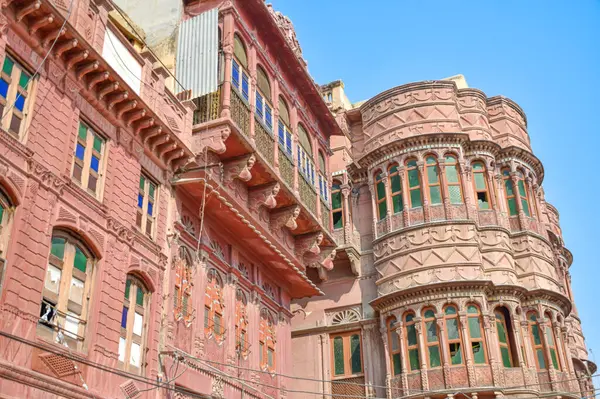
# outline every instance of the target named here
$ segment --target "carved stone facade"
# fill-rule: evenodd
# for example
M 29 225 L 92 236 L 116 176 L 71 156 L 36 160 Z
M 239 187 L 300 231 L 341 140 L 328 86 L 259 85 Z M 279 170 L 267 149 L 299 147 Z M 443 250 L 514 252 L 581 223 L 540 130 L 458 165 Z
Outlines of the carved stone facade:
M 472 398 L 527 395 L 531 397 L 587 397 L 594 394 L 590 376 L 597 368 L 588 356 L 571 289 L 569 269 L 573 258 L 563 242 L 557 209 L 544 201 L 542 164 L 532 153 L 524 111 L 508 98 L 487 96 L 479 90 L 459 87 L 453 81 L 427 81 L 392 88 L 355 107 L 345 98 L 341 81 L 323 86 L 323 94 L 349 138 L 332 138 L 332 147 L 338 148 L 332 158 L 333 185 L 337 185 L 338 229 L 333 231 L 338 241 L 333 272 L 318 273 L 325 296 L 293 302 L 293 337 L 298 377 L 315 376 L 313 367 L 306 367 L 308 359 L 319 358 L 324 384 L 302 381 L 303 389 L 327 393 L 398 398 L 456 397 L 459 391 Z M 346 337 L 360 337 L 360 349 L 345 350 Z M 362 363 L 354 365 L 352 353 L 359 350 Z

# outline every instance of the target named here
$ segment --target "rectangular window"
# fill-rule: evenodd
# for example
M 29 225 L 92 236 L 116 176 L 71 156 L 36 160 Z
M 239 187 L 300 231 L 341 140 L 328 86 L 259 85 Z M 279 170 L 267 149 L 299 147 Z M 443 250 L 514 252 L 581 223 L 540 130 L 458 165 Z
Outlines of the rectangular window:
M 261 94 L 259 90 L 255 90 L 256 99 L 255 104 L 255 112 L 258 119 L 263 122 L 266 127 L 268 132 L 271 133 L 272 131 L 272 109 L 271 105 L 267 102 L 267 98 Z
M 103 169 L 105 146 L 105 140 L 94 131 L 90 126 L 85 123 L 80 121 L 74 154 L 74 159 L 72 171 L 72 177 L 80 186 L 98 199 L 102 183 Z
M 156 218 L 156 200 L 158 192 L 157 189 L 157 184 L 152 181 L 149 177 L 142 173 L 140 176 L 139 187 L 137 202 L 137 210 L 136 225 L 141 231 L 151 238 L 154 236 L 154 229 Z
M 287 126 L 281 121 L 279 121 L 278 126 L 278 140 L 280 147 L 288 156 L 288 157 L 292 158 L 292 134 Z
M 0 76 L 0 115 L 2 118 L 2 128 L 6 130 L 14 136 L 20 138 L 25 130 L 25 122 L 32 105 L 32 97 L 34 82 L 30 83 L 32 75 L 11 57 L 7 55 L 4 60 Z
M 331 337 L 331 353 L 333 366 L 334 366 L 332 371 L 333 377 L 346 377 L 364 373 L 363 372 L 362 363 L 361 340 L 359 332 L 351 332 L 349 333 L 337 334 Z
M 319 192 L 323 200 L 328 204 L 329 202 L 329 194 L 328 183 L 326 177 L 321 174 L 318 175 L 319 187 Z

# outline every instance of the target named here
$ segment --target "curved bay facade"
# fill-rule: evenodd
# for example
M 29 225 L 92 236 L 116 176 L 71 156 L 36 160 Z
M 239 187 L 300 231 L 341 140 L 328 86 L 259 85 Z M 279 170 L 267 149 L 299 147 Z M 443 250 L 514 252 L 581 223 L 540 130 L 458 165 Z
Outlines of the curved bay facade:
M 342 81 L 323 86 L 321 91 L 347 136 L 331 138 L 333 182 L 332 199 L 334 233 L 339 243 L 333 271 L 315 276 L 325 296 L 294 303 L 293 348 L 304 348 L 294 353 L 295 371 L 300 376 L 331 381 L 311 387 L 327 394 L 381 397 L 451 397 L 464 393 L 468 398 L 508 396 L 524 397 L 583 397 L 594 393 L 589 376 L 597 367 L 587 359 L 587 353 L 571 290 L 569 270 L 573 258 L 562 239 L 558 211 L 545 200 L 543 188 L 544 168 L 531 149 L 525 113 L 514 101 L 503 97 L 487 97 L 483 92 L 466 87 L 465 78 L 415 83 L 390 89 L 361 104 L 351 105 L 344 94 Z M 313 357 L 320 360 L 316 366 L 305 361 Z

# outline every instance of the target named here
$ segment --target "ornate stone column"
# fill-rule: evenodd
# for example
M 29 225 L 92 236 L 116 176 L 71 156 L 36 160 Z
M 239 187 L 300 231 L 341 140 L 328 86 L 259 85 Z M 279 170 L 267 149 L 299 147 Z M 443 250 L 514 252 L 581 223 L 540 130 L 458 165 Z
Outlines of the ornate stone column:
M 547 328 L 550 321 L 545 318 L 539 318 L 538 321 L 538 325 L 542 332 L 541 336 L 544 349 L 547 361 L 546 362 L 547 370 L 549 374 L 552 390 L 556 392 L 559 390 L 556 382 L 557 378 L 555 369 L 553 365 L 551 354 L 548 344 L 548 339 Z
M 280 92 L 278 79 L 272 79 L 273 103 L 273 108 L 272 112 L 273 124 L 272 131 L 274 140 L 273 144 L 274 152 L 274 161 L 275 169 L 278 174 L 280 173 L 279 166 L 279 150 L 278 136 L 279 114 L 279 98 Z M 289 187 L 294 191 L 297 189 L 294 187 Z M 295 181 L 292 183 L 295 184 Z
M 401 366 L 402 368 L 401 375 L 402 386 L 404 389 L 401 395 L 406 396 L 410 394 L 408 388 L 408 378 L 409 366 L 407 357 L 408 355 L 406 338 L 404 331 L 404 324 L 401 318 L 397 317 L 398 322 L 397 323 L 396 333 L 398 334 L 401 353 Z
M 401 189 L 401 193 L 403 206 L 401 211 L 402 213 L 402 221 L 403 227 L 407 227 L 410 223 L 409 218 L 409 191 L 405 167 L 403 164 L 399 163 L 398 172 L 400 177 Z
M 429 222 L 431 218 L 430 216 L 429 201 L 429 194 L 426 189 L 426 181 L 427 177 L 425 173 L 425 165 L 423 161 L 417 161 L 417 169 L 419 173 L 420 179 L 420 184 L 422 201 L 423 217 L 424 222 Z
M 527 358 L 527 362 L 528 366 L 525 380 L 525 384 L 528 385 L 537 384 L 538 380 L 537 373 L 531 371 L 537 370 L 536 365 L 535 355 L 533 349 L 530 337 L 529 324 L 526 320 L 521 320 L 521 327 L 523 335 L 524 346 L 525 350 L 525 355 Z M 533 374 L 534 378 L 530 378 Z
M 511 321 L 512 333 L 514 338 L 516 350 L 517 358 L 512 360 L 518 363 L 522 371 L 523 375 L 523 381 L 526 381 L 526 376 L 527 372 L 526 367 L 526 358 L 524 360 L 525 350 L 521 351 L 521 348 L 525 348 L 524 347 L 523 337 L 521 333 L 521 328 L 518 320 L 517 320 L 510 315 Z
M 419 348 L 420 355 L 419 358 L 421 366 L 420 372 L 421 376 L 422 390 L 427 392 L 429 389 L 427 369 L 428 369 L 426 350 L 427 348 L 425 341 L 422 325 L 422 317 L 414 317 L 415 324 L 414 324 L 417 335 L 417 339 Z
M 297 164 L 297 148 L 299 144 L 298 135 L 298 119 L 297 110 L 295 102 L 292 101 L 290 111 L 290 124 L 293 125 L 289 127 L 292 131 L 293 138 L 292 141 L 292 152 L 291 157 L 294 162 L 296 166 L 294 169 L 294 193 L 298 196 L 300 196 L 299 189 L 299 181 L 300 177 L 299 168 L 300 165 Z
M 497 198 L 496 208 L 497 210 L 496 215 L 499 226 L 508 227 L 508 218 L 509 216 L 507 208 L 507 202 L 505 194 L 504 180 L 501 174 L 498 172 L 490 182 L 494 183 L 495 188 L 494 189 L 495 195 Z
M 520 193 L 518 184 L 519 180 L 517 172 L 511 172 L 510 177 L 513 187 L 513 191 L 518 217 L 520 229 L 524 230 L 528 229 L 528 225 L 524 211 L 521 202 Z M 510 213 L 509 216 L 510 218 Z
M 249 135 L 250 141 L 254 144 L 255 131 L 255 127 L 256 97 L 257 73 L 256 48 L 253 43 L 250 43 L 248 47 L 249 47 L 249 70 L 251 85 L 249 89 L 249 101 L 251 113 L 249 123 Z
M 450 356 L 449 349 L 447 341 L 446 332 L 446 327 L 444 321 L 444 313 L 441 314 L 436 314 L 436 323 L 438 328 L 439 334 L 439 341 L 441 348 L 441 352 L 443 368 L 443 374 L 446 388 L 451 386 L 450 363 Z
M 368 185 L 371 196 L 372 212 L 372 221 L 373 235 L 376 239 L 378 236 L 377 228 L 378 222 L 377 205 L 376 203 L 377 199 L 372 175 L 369 175 Z
M 221 117 L 230 117 L 231 115 L 230 107 L 231 101 L 231 83 L 232 63 L 234 43 L 234 16 L 232 12 L 226 12 L 223 17 L 223 30 L 222 34 L 223 40 L 223 49 L 225 60 L 224 78 L 222 86 L 222 105 Z
M 462 193 L 466 211 L 467 219 L 478 221 L 478 217 L 477 202 L 475 197 L 474 199 L 474 191 L 472 179 L 472 170 L 471 166 L 467 166 L 464 160 L 459 162 L 459 170 Z
M 384 183 L 385 191 L 386 215 L 384 220 L 385 226 L 383 233 L 384 235 L 390 231 L 390 226 L 392 210 L 391 208 L 392 204 L 390 193 L 391 193 L 390 183 L 389 179 L 389 175 L 387 171 L 381 172 L 382 182 Z M 376 216 L 377 218 L 377 213 Z
M 349 198 L 351 191 L 350 186 L 345 183 L 341 185 L 342 202 L 342 206 L 344 238 L 344 242 L 345 244 L 350 242 L 352 238 L 352 222 L 350 218 L 350 211 L 349 207 L 351 206 Z M 333 215 L 333 211 L 331 214 Z
M 466 311 L 458 312 L 464 347 L 464 351 L 466 362 L 467 372 L 470 386 L 476 386 L 476 381 L 473 361 L 471 344 L 469 331 L 468 330 L 468 319 Z
M 483 327 L 488 350 L 490 367 L 491 367 L 493 381 L 495 386 L 504 386 L 505 383 L 504 378 L 504 369 L 499 351 L 497 332 L 495 327 L 496 319 L 494 315 L 482 315 Z
M 445 219 L 448 220 L 452 219 L 452 216 L 449 192 L 445 170 L 447 169 L 443 159 L 442 160 L 438 160 L 439 180 L 441 188 L 442 202 L 444 209 Z
M 388 333 L 387 328 L 382 327 L 380 330 L 381 338 L 383 342 L 386 370 L 386 398 L 393 398 L 392 390 L 392 386 L 393 366 L 390 360 L 391 355 L 390 354 L 390 346 L 391 344 L 388 339 Z M 394 333 L 393 331 L 389 333 Z

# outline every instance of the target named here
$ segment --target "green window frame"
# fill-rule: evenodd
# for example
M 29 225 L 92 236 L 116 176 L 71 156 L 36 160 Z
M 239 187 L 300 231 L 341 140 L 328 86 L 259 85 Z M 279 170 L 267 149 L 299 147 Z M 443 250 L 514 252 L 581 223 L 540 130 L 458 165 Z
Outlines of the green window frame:
M 381 220 L 385 218 L 387 214 L 386 189 L 384 181 L 382 172 L 375 173 L 375 184 L 376 206 L 377 210 L 378 220 Z
M 415 317 L 414 313 L 409 313 L 404 316 L 405 323 L 407 355 L 408 363 L 411 372 L 412 371 L 418 370 L 421 368 L 418 338 L 415 323 Z
M 490 196 L 490 187 L 487 174 L 487 170 L 483 162 L 478 161 L 472 164 L 473 180 L 473 184 L 476 200 L 477 206 L 479 210 L 489 210 L 493 209 Z
M 445 181 L 448 189 L 450 204 L 461 204 L 464 202 L 463 197 L 462 187 L 459 170 L 459 166 L 458 161 L 456 157 L 452 155 L 447 155 L 445 158 Z
M 445 329 L 451 365 L 459 365 L 464 363 L 463 349 L 463 345 L 457 308 L 453 305 L 447 305 L 444 309 L 444 315 Z
M 331 191 L 332 217 L 333 229 L 340 229 L 344 227 L 344 218 L 343 211 L 344 207 L 341 186 L 338 181 L 334 181 Z
M 361 335 L 359 331 L 353 331 L 351 332 L 331 334 L 330 339 L 331 345 L 332 373 L 333 379 L 351 377 L 363 374 Z
M 388 339 L 390 351 L 390 358 L 392 369 L 393 375 L 397 375 L 401 374 L 402 370 L 401 348 L 398 333 L 396 332 L 397 320 L 395 317 L 391 317 L 388 321 Z
M 438 205 L 443 203 L 443 196 L 441 186 L 440 174 L 440 170 L 437 162 L 437 158 L 433 156 L 426 156 L 426 175 L 427 189 L 429 200 L 430 205 Z
M 474 364 L 487 364 L 487 358 L 484 335 L 481 319 L 481 314 L 478 306 L 474 305 L 467 305 L 467 319 L 472 355 Z
M 401 178 L 400 177 L 399 168 L 397 164 L 396 164 L 389 167 L 388 172 L 389 178 L 390 194 L 392 202 L 393 212 L 395 214 L 401 212 L 403 209 L 402 186 Z
M 409 203 L 411 208 L 423 207 L 422 206 L 421 177 L 419 172 L 417 163 L 416 159 L 411 159 L 406 161 L 405 170 L 406 176 L 406 180 L 408 184 L 409 196 Z
M 507 321 L 504 313 L 500 310 L 496 310 L 495 313 L 497 334 L 500 353 L 503 366 L 509 368 L 514 366 L 516 359 L 513 359 L 511 348 L 511 339 L 510 332 L 507 326 Z
M 442 366 L 442 362 L 440 348 L 439 330 L 435 316 L 435 313 L 433 309 L 425 309 L 423 312 L 423 317 L 422 321 L 423 325 L 423 330 L 425 334 L 426 353 L 428 362 L 428 368 L 430 369 L 440 367 Z

